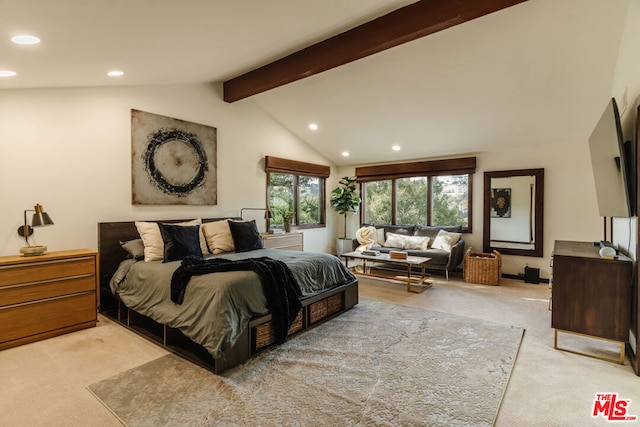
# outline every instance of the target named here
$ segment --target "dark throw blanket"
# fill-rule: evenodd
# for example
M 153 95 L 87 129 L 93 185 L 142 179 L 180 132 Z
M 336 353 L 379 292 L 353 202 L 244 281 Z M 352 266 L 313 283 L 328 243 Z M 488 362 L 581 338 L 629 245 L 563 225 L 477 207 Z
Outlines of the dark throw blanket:
M 285 342 L 291 325 L 301 308 L 300 297 L 302 293 L 298 284 L 290 269 L 284 262 L 266 257 L 262 257 L 236 261 L 218 258 L 206 259 L 195 256 L 187 256 L 173 274 L 171 282 L 171 300 L 179 305 L 183 302 L 187 284 L 193 275 L 200 275 L 218 272 L 235 271 L 252 271 L 258 274 L 273 319 L 275 338 L 277 345 Z

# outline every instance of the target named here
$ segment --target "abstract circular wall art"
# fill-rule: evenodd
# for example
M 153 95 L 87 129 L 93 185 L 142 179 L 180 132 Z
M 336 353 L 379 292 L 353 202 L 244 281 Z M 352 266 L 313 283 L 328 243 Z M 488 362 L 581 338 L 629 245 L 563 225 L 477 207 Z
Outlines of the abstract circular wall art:
M 177 204 L 198 205 L 217 205 L 216 151 L 217 139 L 216 128 L 132 109 L 131 119 L 132 141 L 132 204 L 156 204 L 173 205 Z

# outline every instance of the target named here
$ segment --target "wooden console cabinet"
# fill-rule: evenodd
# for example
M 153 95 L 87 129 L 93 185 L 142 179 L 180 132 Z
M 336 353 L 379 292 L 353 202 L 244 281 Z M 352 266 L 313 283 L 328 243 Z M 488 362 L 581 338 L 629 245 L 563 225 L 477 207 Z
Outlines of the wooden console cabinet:
M 599 257 L 599 247 L 590 242 L 555 241 L 553 257 L 552 301 L 552 326 L 555 330 L 554 348 L 565 350 L 557 346 L 558 331 L 578 334 L 613 341 L 621 345 L 620 363 L 624 363 L 624 349 L 629 337 L 631 302 L 632 272 L 632 261 L 621 254 L 613 260 Z
M 262 233 L 261 236 L 264 248 L 271 248 L 303 251 L 303 233 L 297 232 L 293 232 L 291 233 L 274 234 Z
M 96 325 L 99 302 L 97 262 L 97 252 L 84 249 L 45 253 L 40 256 L 10 256 L 0 257 L 0 350 L 86 328 L 92 327 Z

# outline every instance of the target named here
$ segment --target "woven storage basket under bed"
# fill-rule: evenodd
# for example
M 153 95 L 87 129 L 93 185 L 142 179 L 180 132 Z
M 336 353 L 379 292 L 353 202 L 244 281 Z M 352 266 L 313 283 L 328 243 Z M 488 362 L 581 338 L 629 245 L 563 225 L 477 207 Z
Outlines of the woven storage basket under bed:
M 494 250 L 492 254 L 484 253 L 473 253 L 470 249 L 465 253 L 464 260 L 464 278 L 465 282 L 495 286 L 499 285 L 501 274 L 501 254 Z

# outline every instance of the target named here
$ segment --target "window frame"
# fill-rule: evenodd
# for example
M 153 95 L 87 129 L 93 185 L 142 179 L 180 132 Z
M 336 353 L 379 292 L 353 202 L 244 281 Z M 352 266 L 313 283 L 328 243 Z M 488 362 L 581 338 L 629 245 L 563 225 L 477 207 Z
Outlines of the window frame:
M 471 233 L 473 229 L 472 213 L 473 201 L 473 177 L 476 166 L 476 157 L 471 157 L 463 158 L 380 165 L 356 168 L 356 174 L 360 187 L 360 193 L 363 199 L 363 207 L 360 211 L 360 223 L 364 224 L 366 196 L 364 189 L 364 183 L 387 180 L 391 180 L 392 225 L 416 225 L 414 224 L 397 224 L 397 178 L 428 177 L 429 194 L 427 196 L 427 224 L 420 225 L 431 225 L 433 204 L 433 177 L 464 175 L 468 175 L 468 225 L 461 230 L 466 233 Z
M 291 229 L 300 230 L 305 229 L 322 228 L 326 228 L 326 180 L 330 174 L 330 166 L 320 165 L 275 157 L 271 156 L 265 156 L 266 188 L 266 204 L 269 208 L 270 196 L 270 191 L 271 173 L 275 173 L 293 175 L 294 179 L 293 192 L 293 205 L 295 213 L 294 221 L 291 224 Z M 319 179 L 319 222 L 311 224 L 299 224 L 299 207 L 300 179 L 301 175 Z M 267 230 L 276 229 L 281 229 L 281 227 L 271 227 L 271 219 L 267 218 Z

